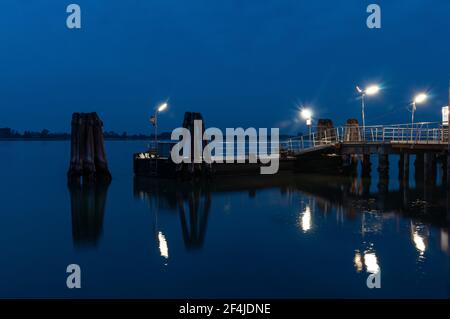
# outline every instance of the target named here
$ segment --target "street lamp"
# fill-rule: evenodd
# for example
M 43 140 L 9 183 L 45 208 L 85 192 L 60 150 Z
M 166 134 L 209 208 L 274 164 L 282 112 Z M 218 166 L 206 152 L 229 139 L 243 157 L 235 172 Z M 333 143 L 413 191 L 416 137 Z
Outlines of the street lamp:
M 419 104 L 424 103 L 427 99 L 428 98 L 427 94 L 423 93 L 419 93 L 421 94 L 416 95 L 412 103 L 412 116 L 411 123 L 413 127 L 414 121 L 414 116 L 416 109 L 416 105 Z
M 154 125 L 155 131 L 154 130 L 155 148 L 156 152 L 158 151 L 157 136 L 157 132 L 158 122 L 157 117 L 158 113 L 159 113 L 167 109 L 169 103 L 165 102 L 157 106 L 157 107 L 154 114 L 150 119 L 150 122 Z
M 308 126 L 309 130 L 310 140 L 311 138 L 311 134 L 312 134 L 311 130 L 312 122 L 312 111 L 310 109 L 306 108 L 305 108 L 301 110 L 301 116 L 305 121 L 306 119 L 306 125 Z
M 420 93 L 415 96 L 413 102 L 412 101 L 412 105 L 411 128 L 411 142 L 413 141 L 413 137 L 414 121 L 414 117 L 416 109 L 416 105 L 419 104 L 424 103 L 427 99 L 428 98 L 427 94 L 423 93 Z
M 372 86 L 368 86 L 365 90 L 361 89 L 358 85 L 356 88 L 358 92 L 361 96 L 362 106 L 362 114 L 363 136 L 363 140 L 365 140 L 365 97 L 366 95 L 370 96 L 375 95 L 380 91 L 380 87 L 377 85 L 370 85 Z

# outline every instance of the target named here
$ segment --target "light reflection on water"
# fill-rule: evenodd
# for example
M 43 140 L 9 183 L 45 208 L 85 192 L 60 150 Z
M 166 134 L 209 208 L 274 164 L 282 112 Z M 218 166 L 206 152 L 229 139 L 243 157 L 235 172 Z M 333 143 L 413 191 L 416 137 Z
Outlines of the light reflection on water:
M 207 182 L 176 182 L 164 180 L 156 181 L 136 178 L 134 187 L 136 198 L 158 198 L 170 203 L 170 198 L 189 198 L 189 217 L 195 217 L 202 206 L 198 204 L 206 194 L 210 201 L 221 194 L 234 192 L 247 193 L 249 197 L 260 201 L 271 202 L 270 197 L 258 194 L 266 189 L 279 191 L 281 195 L 275 204 L 296 211 L 295 207 L 299 207 L 294 222 L 296 228 L 306 237 L 310 236 L 319 237 L 330 228 L 338 232 L 336 240 L 350 231 L 359 234 L 346 244 L 357 243 L 354 248 L 353 265 L 355 273 L 375 274 L 381 271 L 384 258 L 380 258 L 377 250 L 385 251 L 390 249 L 391 258 L 407 258 L 401 252 L 397 252 L 389 246 L 393 243 L 409 241 L 415 252 L 415 259 L 422 264 L 426 262 L 431 237 L 440 244 L 432 247 L 433 255 L 441 254 L 443 266 L 447 271 L 449 250 L 448 243 L 448 208 L 441 199 L 449 195 L 448 191 L 441 186 L 420 185 L 417 189 L 401 189 L 383 194 L 367 191 L 361 185 L 370 185 L 359 176 L 347 177 L 331 177 L 300 175 L 293 176 L 265 177 L 242 177 L 237 180 L 230 178 L 222 178 Z M 432 187 L 433 200 L 427 203 L 420 199 L 422 192 L 428 187 Z M 399 264 L 404 264 L 401 270 L 405 267 L 416 267 L 417 274 L 423 275 L 424 266 L 407 265 L 406 261 L 398 260 Z M 230 211 L 232 206 L 228 201 L 223 207 L 223 211 Z M 205 225 L 203 231 L 196 236 L 205 240 Z M 329 249 L 334 249 L 336 245 L 332 241 L 328 243 Z M 443 274 L 448 285 L 448 272 Z M 189 247 L 189 239 L 184 236 L 185 243 Z M 408 198 L 415 198 L 413 202 L 408 202 Z M 193 228 L 198 223 L 194 220 Z
M 108 142 L 108 155 L 114 179 L 110 185 L 66 186 L 66 178 L 68 143 L 35 143 L 2 145 L 6 153 L 10 169 L 5 173 L 1 191 L 5 194 L 0 221 L 0 262 L 2 266 L 0 296 L 117 297 L 288 297 L 355 297 L 359 298 L 386 297 L 449 297 L 450 271 L 448 190 L 440 184 L 428 185 L 411 177 L 409 187 L 398 182 L 396 172 L 391 172 L 387 188 L 377 180 L 376 167 L 372 167 L 373 177 L 361 180 L 360 176 L 332 177 L 302 175 L 227 178 L 206 182 L 183 182 L 164 180 L 133 179 L 129 155 L 140 148 L 137 142 Z M 70 263 L 79 263 L 84 271 L 84 290 L 69 292 L 64 288 L 65 268 Z M 370 291 L 366 285 L 367 276 L 382 271 L 382 289 Z

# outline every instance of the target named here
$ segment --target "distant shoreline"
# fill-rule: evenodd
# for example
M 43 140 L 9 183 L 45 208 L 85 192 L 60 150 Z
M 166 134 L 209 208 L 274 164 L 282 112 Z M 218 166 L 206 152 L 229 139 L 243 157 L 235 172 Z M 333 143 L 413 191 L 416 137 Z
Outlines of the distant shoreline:
M 0 141 L 69 141 L 72 139 L 70 138 L 58 137 L 50 138 L 52 137 L 46 138 L 33 137 L 27 138 L 20 137 L 16 137 L 14 138 L 0 138 Z M 111 137 L 105 137 L 104 140 L 123 141 L 149 141 L 154 139 L 152 138 L 129 138 L 119 137 L 115 138 Z

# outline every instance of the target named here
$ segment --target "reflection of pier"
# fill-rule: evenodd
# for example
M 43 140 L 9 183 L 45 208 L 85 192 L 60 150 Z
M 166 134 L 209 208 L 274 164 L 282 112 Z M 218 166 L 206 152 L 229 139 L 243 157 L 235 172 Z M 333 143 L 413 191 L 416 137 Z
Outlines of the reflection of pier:
M 155 199 L 163 207 L 173 210 L 178 210 L 183 238 L 186 248 L 191 249 L 201 248 L 205 239 L 207 225 L 211 202 L 211 195 L 207 188 L 195 185 L 188 182 L 184 183 L 179 183 L 175 181 L 158 180 L 154 180 L 146 178 L 135 178 L 134 183 L 134 191 L 136 196 L 140 198 L 146 197 L 150 200 Z
M 324 206 L 334 206 L 341 212 L 345 207 L 347 218 L 354 219 L 360 210 L 377 211 L 384 213 L 391 212 L 441 227 L 449 227 L 449 205 L 447 201 L 450 197 L 450 193 L 445 187 L 426 184 L 418 182 L 416 188 L 402 187 L 397 190 L 391 191 L 386 187 L 378 185 L 378 191 L 371 193 L 370 186 L 371 182 L 370 177 L 360 179 L 356 176 L 344 177 L 334 177 L 293 174 L 262 176 L 243 176 L 238 179 L 229 177 L 216 178 L 210 181 L 182 182 L 168 179 L 162 180 L 135 178 L 134 189 L 136 196 L 142 196 L 157 197 L 165 202 L 167 207 L 179 210 L 181 219 L 188 216 L 195 225 L 182 227 L 183 232 L 189 230 L 186 240 L 190 238 L 192 246 L 194 238 L 202 238 L 201 229 L 205 229 L 212 195 L 216 193 L 236 191 L 245 191 L 253 198 L 257 190 L 269 188 L 279 188 L 284 194 L 287 190 L 293 192 L 298 191 L 315 196 L 317 204 Z M 201 233 L 196 236 L 193 230 Z M 186 211 L 187 206 L 189 210 L 189 215 Z
M 101 183 L 102 182 L 92 183 L 76 183 L 69 183 L 69 188 L 71 200 L 72 226 L 72 234 L 75 245 L 80 246 L 95 246 L 98 242 L 102 232 L 103 222 L 107 192 L 109 186 L 109 182 Z

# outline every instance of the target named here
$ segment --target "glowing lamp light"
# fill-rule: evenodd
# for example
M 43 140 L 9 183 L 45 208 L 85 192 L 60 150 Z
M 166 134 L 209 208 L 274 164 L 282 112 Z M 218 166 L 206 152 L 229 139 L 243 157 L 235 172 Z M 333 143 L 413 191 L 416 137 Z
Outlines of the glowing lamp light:
M 374 95 L 378 93 L 380 91 L 380 87 L 377 85 L 372 85 L 368 87 L 364 91 L 366 95 Z
M 159 231 L 158 236 L 159 245 L 160 255 L 163 257 L 167 259 L 169 258 L 169 253 L 167 241 L 163 233 Z
M 311 210 L 310 206 L 306 206 L 300 217 L 300 225 L 301 227 L 304 232 L 308 232 L 311 229 L 312 225 L 312 217 Z
M 423 237 L 419 235 L 417 231 L 416 230 L 413 234 L 413 241 L 416 248 L 419 252 L 422 256 L 426 250 L 426 246 L 425 241 Z
M 168 106 L 169 105 L 165 102 L 158 106 L 157 111 L 160 112 L 164 111 Z
M 417 95 L 414 99 L 414 103 L 415 103 L 419 104 L 424 102 L 426 101 L 428 97 L 427 94 L 423 93 L 421 93 Z
M 380 267 L 378 263 L 377 257 L 375 253 L 365 253 L 364 256 L 364 262 L 366 267 L 366 271 L 373 274 L 377 273 L 380 271 Z
M 301 117 L 306 120 L 310 120 L 312 117 L 312 111 L 309 109 L 303 109 L 301 112 Z

